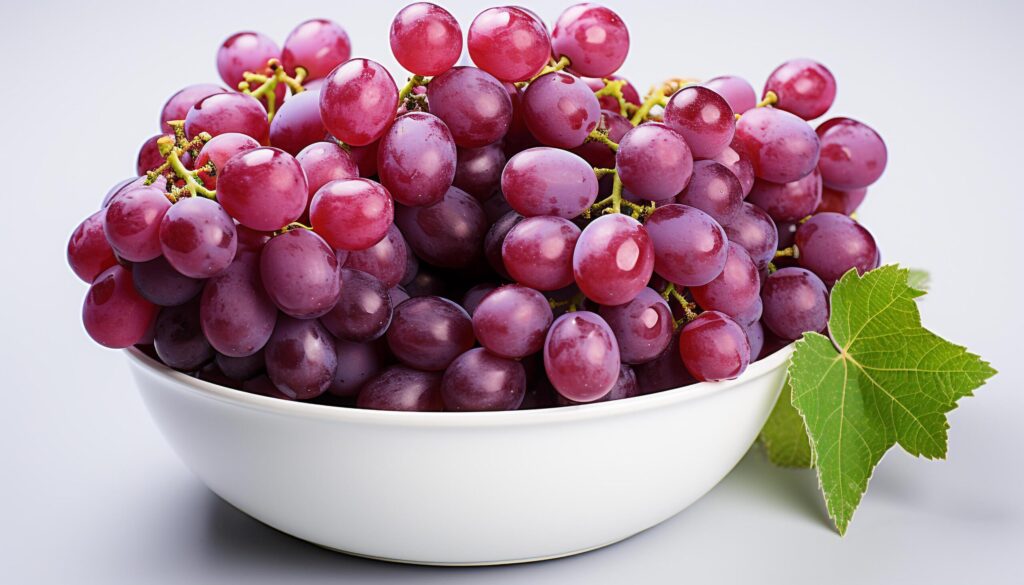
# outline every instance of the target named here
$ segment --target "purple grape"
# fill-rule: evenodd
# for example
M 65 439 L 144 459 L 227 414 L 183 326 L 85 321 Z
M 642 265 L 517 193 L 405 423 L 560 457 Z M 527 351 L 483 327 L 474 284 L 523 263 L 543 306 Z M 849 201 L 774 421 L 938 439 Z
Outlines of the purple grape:
M 379 348 L 373 344 L 352 342 L 338 338 L 335 342 L 337 361 L 337 366 L 334 377 L 327 391 L 332 395 L 346 397 L 353 397 L 359 394 L 360 388 L 382 370 L 384 363 Z
M 818 164 L 824 183 L 830 188 L 848 191 L 865 188 L 874 183 L 883 173 L 887 162 L 887 151 L 884 141 L 872 128 L 858 121 L 848 118 L 833 118 L 821 124 L 816 131 L 821 141 L 821 157 Z
M 461 54 L 463 45 L 461 29 L 457 21 L 447 10 L 434 4 L 426 2 L 418 2 L 406 6 L 395 16 L 390 29 L 390 47 L 397 61 L 405 68 L 417 75 L 430 76 L 440 75 L 454 66 Z
M 337 366 L 337 356 L 333 337 L 315 320 L 303 320 L 282 316 L 278 321 L 273 334 L 266 345 L 265 354 L 267 373 L 279 391 L 295 399 L 306 400 L 320 395 L 328 388 L 333 380 Z
M 724 227 L 728 240 L 741 246 L 746 250 L 758 269 L 764 269 L 773 258 L 778 245 L 779 234 L 771 217 L 761 208 L 748 202 L 744 202 L 735 217 L 729 222 Z
M 801 266 L 814 272 L 826 285 L 830 286 L 849 270 L 856 269 L 859 275 L 874 268 L 878 254 L 878 249 L 870 232 L 857 222 L 845 215 L 834 213 L 819 213 L 801 225 L 796 232 L 795 243 L 799 251 L 798 261 Z
M 679 204 L 670 204 L 658 208 L 649 216 L 644 224 L 653 243 L 655 255 L 655 272 L 669 281 L 682 286 L 699 286 L 709 282 L 721 273 L 727 260 L 727 238 L 721 226 L 705 213 L 697 209 Z
M 551 46 L 556 59 L 566 57 L 570 60 L 573 71 L 581 75 L 598 78 L 606 77 L 614 73 L 623 64 L 629 49 L 630 42 L 628 29 L 618 14 L 603 6 L 589 3 L 581 3 L 569 7 L 559 16 L 552 31 Z
M 747 337 L 750 348 L 750 359 L 752 362 L 760 358 L 761 354 L 765 344 L 765 333 L 760 321 L 756 320 L 744 327 L 744 331 Z
M 422 267 L 417 273 L 413 279 L 404 286 L 409 297 L 446 296 L 449 294 L 445 281 L 442 276 L 426 267 Z
M 193 301 L 179 306 L 162 308 L 157 318 L 155 331 L 154 346 L 157 354 L 162 362 L 172 368 L 184 371 L 196 370 L 214 357 L 214 350 L 204 336 L 201 328 L 198 301 Z
M 734 113 L 741 114 L 755 107 L 758 101 L 754 89 L 748 81 L 738 76 L 726 75 L 713 78 L 703 83 L 703 86 L 717 93 L 724 98 Z
M 359 392 L 356 404 L 358 408 L 399 411 L 442 411 L 444 406 L 441 396 L 442 373 L 436 372 L 424 372 L 402 366 L 392 366 L 365 384 Z
M 363 271 L 373 275 L 388 287 L 394 287 L 402 281 L 407 268 L 407 244 L 401 233 L 395 225 L 391 225 L 383 239 L 368 249 L 349 252 L 344 267 Z
M 620 371 L 615 383 L 610 391 L 603 397 L 591 402 L 604 402 L 623 399 L 641 395 L 640 389 L 635 372 L 629 365 L 624 364 L 620 364 Z M 559 406 L 572 406 L 586 403 L 572 401 L 556 393 L 556 401 Z
M 186 276 L 199 279 L 209 278 L 225 270 L 231 263 L 237 251 L 237 238 L 235 224 L 222 207 L 213 200 L 200 197 L 190 197 L 178 201 L 163 217 L 159 231 L 161 248 L 164 257 L 177 271 Z
M 453 185 L 468 193 L 481 202 L 485 201 L 493 195 L 499 186 L 506 159 L 503 149 L 500 144 L 493 144 L 477 148 L 458 148 L 456 170 Z
M 185 276 L 173 268 L 164 257 L 162 256 L 150 261 L 133 263 L 131 268 L 134 285 L 136 289 L 142 297 L 157 305 L 164 306 L 175 306 L 183 304 L 196 297 L 203 288 L 204 281 Z
M 762 107 L 745 112 L 736 125 L 736 136 L 733 147 L 739 154 L 751 162 L 756 177 L 778 183 L 788 183 L 806 176 L 815 168 L 819 158 L 820 142 L 813 129 L 803 120 L 785 111 L 768 107 Z
M 351 55 L 351 43 L 347 33 L 341 26 L 332 21 L 324 19 L 311 19 L 300 24 L 291 31 L 285 41 L 281 53 L 281 61 L 289 75 L 295 75 L 296 67 L 300 66 L 307 70 L 307 80 L 323 79 L 335 68 L 349 59 Z M 297 97 L 292 95 L 289 101 Z
M 543 69 L 551 54 L 550 39 L 545 25 L 531 12 L 522 8 L 505 6 L 490 8 L 478 14 L 471 24 L 467 36 L 467 46 L 470 57 L 476 65 L 502 81 L 513 82 L 528 80 Z
M 749 342 L 742 327 L 726 315 L 717 311 L 706 311 L 682 328 L 680 335 L 680 355 L 685 367 L 698 381 L 716 381 L 737 378 L 749 365 L 751 354 Z
M 509 211 L 492 224 L 485 236 L 484 243 L 484 254 L 492 269 L 502 278 L 511 279 L 504 265 L 502 254 L 503 243 L 509 231 L 525 218 L 514 211 Z
M 393 308 L 388 290 L 378 279 L 367 273 L 350 269 L 341 269 L 341 279 L 344 284 L 337 304 L 320 318 L 322 324 L 336 337 L 350 341 L 363 342 L 379 338 L 387 329 L 391 321 Z
M 472 318 L 481 302 L 488 294 L 498 288 L 498 285 L 489 282 L 485 282 L 472 286 L 463 296 L 461 305 Z M 480 338 L 478 332 L 476 337 Z
M 482 206 L 477 200 L 456 187 L 450 187 L 439 202 L 427 206 L 415 207 L 398 206 L 395 220 L 411 247 L 421 259 L 435 266 L 449 268 L 465 268 L 481 257 L 483 249 L 483 242 L 488 226 Z
M 215 361 L 217 366 L 224 375 L 231 379 L 238 381 L 243 381 L 251 379 L 259 375 L 265 371 L 265 359 L 263 350 L 260 350 L 249 356 L 235 357 L 227 356 L 223 354 L 217 353 L 215 357 Z
M 463 148 L 476 148 L 491 144 L 501 139 L 508 132 L 512 117 L 512 105 L 509 95 L 500 81 L 486 72 L 474 67 L 454 67 L 432 79 L 427 88 L 427 96 L 431 113 L 441 119 L 450 131 L 456 145 Z
M 666 126 L 658 123 L 645 123 L 626 133 L 620 142 L 616 157 L 616 168 L 625 188 L 645 199 L 659 201 L 674 197 L 685 188 L 690 179 L 693 168 L 692 154 L 684 138 Z
M 77 226 L 69 239 L 67 250 L 67 260 L 69 265 L 78 277 L 86 283 L 91 283 L 95 277 L 108 268 L 118 263 L 111 247 L 104 234 L 103 225 L 105 210 L 99 210 L 88 217 Z
M 326 184 L 314 195 L 309 210 L 311 225 L 333 248 L 347 251 L 364 250 L 378 243 L 385 237 L 394 217 L 394 205 L 390 193 L 381 185 L 368 179 L 354 178 L 332 181 Z
M 673 94 L 665 107 L 664 116 L 665 125 L 678 133 L 684 138 L 694 157 L 701 158 L 713 158 L 722 152 L 732 141 L 736 128 L 735 116 L 727 101 L 720 95 L 709 88 L 697 85 L 690 85 L 680 89 Z
M 814 119 L 822 115 L 832 106 L 836 93 L 836 82 L 832 74 L 824 65 L 809 59 L 792 59 L 782 64 L 770 74 L 764 88 L 764 92 L 773 91 L 778 97 L 775 107 L 792 113 L 806 120 Z
M 526 286 L 542 291 L 551 291 L 565 288 L 574 282 L 573 273 L 573 253 L 581 232 L 577 226 L 566 219 L 547 216 L 539 216 L 522 220 L 508 232 L 502 245 L 502 257 L 503 263 L 510 276 L 516 281 Z
M 308 185 L 308 198 L 310 202 L 317 191 L 326 184 L 334 180 L 353 179 L 359 177 L 359 169 L 349 153 L 333 142 L 316 142 L 306 147 L 296 155 L 296 159 L 299 163 L 306 176 Z
M 294 398 L 283 393 L 281 393 L 267 375 L 261 375 L 246 381 L 242 385 L 242 390 L 246 392 L 263 396 L 284 400 L 294 400 Z
M 711 160 L 726 166 L 736 177 L 741 184 L 743 196 L 746 197 L 749 193 L 753 185 L 755 180 L 753 168 L 749 160 L 741 156 L 732 147 L 728 147 Z
M 395 307 L 411 297 L 405 289 L 401 285 L 397 285 L 389 289 L 389 296 L 391 300 L 392 307 Z
M 165 134 L 173 134 L 173 129 L 167 122 L 184 120 L 189 111 L 196 103 L 209 96 L 218 93 L 226 93 L 225 89 L 214 84 L 196 84 L 187 86 L 174 94 L 165 102 L 160 115 L 160 131 Z
M 518 409 L 524 399 L 526 388 L 526 376 L 523 366 L 517 361 L 496 356 L 481 348 L 474 348 L 464 353 L 455 359 L 444 373 L 441 389 L 441 393 L 446 411 L 497 411 Z
M 260 231 L 271 231 L 278 230 L 296 220 L 303 214 L 308 202 L 308 185 L 302 167 L 294 157 L 278 148 L 261 147 L 234 155 L 219 172 L 217 196 L 218 201 L 231 216 L 247 227 Z
M 237 89 L 240 82 L 244 81 L 244 72 L 263 73 L 270 59 L 280 57 L 280 48 L 271 38 L 264 34 L 256 32 L 239 32 L 226 39 L 218 49 L 216 57 L 216 66 L 222 80 L 232 89 Z
M 218 352 L 233 357 L 251 356 L 265 345 L 273 332 L 278 314 L 277 309 L 267 295 L 260 281 L 259 266 L 259 255 L 251 252 L 240 252 L 227 270 L 206 282 L 200 304 L 200 318 L 204 334 Z
M 161 255 L 159 232 L 161 221 L 172 205 L 162 191 L 153 186 L 141 186 L 120 192 L 112 198 L 103 215 L 103 230 L 107 240 L 114 252 L 121 258 L 134 262 L 141 262 L 151 260 Z
M 261 280 L 268 295 L 282 312 L 298 319 L 310 319 L 322 316 L 337 304 L 341 293 L 342 283 L 339 266 L 335 253 L 324 240 L 313 231 L 305 229 L 294 229 L 274 237 L 265 245 L 260 257 L 260 270 Z
M 398 89 L 392 77 L 383 66 L 372 60 L 357 58 L 341 64 L 328 75 L 321 89 L 320 98 L 321 118 L 330 134 L 347 144 L 354 146 L 366 146 L 380 139 L 391 125 L 398 105 Z
M 722 272 L 711 281 L 704 285 L 691 287 L 690 291 L 695 301 L 704 309 L 710 311 L 717 311 L 735 319 L 759 300 L 760 286 L 760 279 L 757 268 L 744 248 L 733 242 L 729 242 L 727 260 Z
M 679 345 L 679 332 L 675 332 L 666 350 L 654 360 L 636 366 L 636 373 L 641 393 L 648 394 L 680 388 L 697 382 L 684 366 L 680 356 Z
M 133 286 L 131 272 L 120 265 L 115 264 L 98 275 L 91 285 L 83 304 L 82 315 L 84 327 L 92 339 L 103 346 L 117 349 L 126 348 L 141 342 L 147 335 L 157 315 L 157 307 L 142 297 Z
M 735 321 L 745 328 L 761 319 L 763 312 L 763 303 L 759 296 L 753 302 L 744 309 L 739 311 L 734 315 L 730 315 Z M 763 276 L 758 272 L 758 284 L 759 290 L 767 275 Z
M 821 201 L 814 213 L 829 212 L 841 213 L 845 215 L 849 215 L 853 214 L 865 199 L 867 192 L 867 188 L 856 189 L 848 191 L 835 190 L 828 187 L 823 187 Z
M 571 219 L 577 217 L 594 203 L 598 193 L 598 182 L 592 167 L 581 157 L 565 150 L 547 147 L 538 147 L 522 151 L 511 158 L 501 174 L 501 190 L 511 207 L 525 217 L 548 215 Z
M 496 289 L 485 296 L 471 313 L 474 333 L 482 345 L 495 355 L 508 358 L 521 358 L 539 351 L 543 348 L 545 336 L 553 320 L 552 310 L 546 298 L 536 290 L 524 286 L 513 284 Z
M 392 323 L 386 334 L 388 345 L 394 355 L 406 365 L 417 369 L 431 371 L 442 371 L 458 356 L 473 346 L 474 340 L 472 323 L 466 311 L 453 302 L 436 296 L 424 296 L 409 299 L 395 308 Z
M 529 131 L 542 143 L 548 146 L 568 149 L 582 145 L 590 133 L 596 128 L 601 116 L 600 104 L 591 89 L 579 78 L 561 71 L 557 71 L 543 75 L 530 83 L 523 96 L 523 117 Z
M 573 271 L 575 282 L 587 297 L 603 305 L 619 305 L 631 301 L 645 287 L 653 272 L 655 258 L 653 245 L 645 227 L 636 220 L 623 214 L 607 214 L 595 219 L 582 232 L 576 244 L 573 255 Z
M 601 306 L 599 313 L 607 322 L 619 344 L 621 361 L 628 364 L 641 364 L 654 360 L 665 351 L 672 338 L 674 328 L 673 317 L 668 304 L 659 294 L 650 288 L 644 287 L 634 299 L 627 303 L 615 306 Z
M 560 316 L 550 328 L 543 349 L 545 371 L 554 388 L 565 398 L 578 402 L 593 402 L 608 394 L 617 380 L 620 369 L 620 356 L 618 344 L 608 324 L 597 314 L 587 311 L 577 311 Z
M 748 197 L 748 201 L 764 210 L 777 222 L 794 221 L 802 219 L 813 213 L 821 201 L 822 188 L 821 173 L 815 168 L 811 173 L 798 180 L 782 184 L 757 179 Z
M 712 217 L 720 224 L 725 225 L 735 217 L 740 210 L 744 197 L 742 185 L 733 172 L 726 166 L 714 161 L 702 160 L 694 163 L 692 176 L 687 186 L 677 197 L 677 202 L 699 209 Z
M 798 339 L 806 332 L 818 332 L 824 330 L 828 323 L 829 311 L 829 295 L 825 285 L 815 274 L 802 268 L 790 267 L 780 269 L 768 276 L 762 290 L 763 312 L 763 323 L 774 333 L 783 339 L 792 340 Z
M 239 133 L 247 135 L 264 145 L 269 144 L 269 124 L 267 112 L 259 101 L 249 95 L 231 92 L 212 94 L 195 103 L 185 117 L 184 129 L 187 137 L 191 139 L 204 132 L 214 136 L 229 133 Z
M 430 205 L 441 200 L 454 179 L 457 158 L 455 144 L 445 124 L 438 117 L 422 112 L 412 112 L 400 116 L 382 138 L 378 152 L 377 164 L 381 182 L 398 202 L 410 206 Z
M 319 91 L 312 90 L 299 93 L 288 98 L 277 110 L 270 124 L 269 135 L 271 144 L 294 156 L 308 146 L 324 139 L 327 133 L 320 116 L 319 97 Z

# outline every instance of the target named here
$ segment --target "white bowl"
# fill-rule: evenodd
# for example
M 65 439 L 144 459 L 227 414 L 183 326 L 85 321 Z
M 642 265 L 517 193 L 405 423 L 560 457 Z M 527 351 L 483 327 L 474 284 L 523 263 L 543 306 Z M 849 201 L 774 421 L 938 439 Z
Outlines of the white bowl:
M 375 411 L 285 401 L 226 388 L 178 373 L 133 350 L 128 351 L 132 370 L 149 411 L 177 454 L 210 489 L 238 509 L 277 529 L 321 546 L 366 557 L 421 564 L 462 565 L 514 563 L 571 555 L 614 543 L 655 525 L 680 512 L 716 485 L 745 454 L 766 420 L 782 386 L 791 346 L 752 364 L 738 380 L 694 385 L 654 394 L 604 403 L 526 411 L 473 413 L 431 413 Z

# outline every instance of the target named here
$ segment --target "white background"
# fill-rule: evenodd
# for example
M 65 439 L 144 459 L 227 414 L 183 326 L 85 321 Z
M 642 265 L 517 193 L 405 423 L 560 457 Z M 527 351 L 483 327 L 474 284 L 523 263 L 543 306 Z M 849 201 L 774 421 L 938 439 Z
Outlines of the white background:
M 881 245 L 884 260 L 931 270 L 934 291 L 921 303 L 925 324 L 988 358 L 1002 373 L 953 414 L 948 462 L 927 462 L 893 451 L 883 461 L 845 539 L 829 528 L 812 473 L 772 468 L 755 449 L 716 490 L 678 517 L 623 543 L 577 558 L 517 567 L 453 570 L 397 566 L 346 557 L 292 539 L 249 519 L 212 496 L 176 459 L 148 419 L 118 352 L 100 349 L 83 334 L 78 313 L 86 287 L 65 267 L 64 248 L 71 229 L 97 206 L 109 186 L 132 173 L 137 146 L 156 131 L 161 104 L 172 92 L 189 83 L 217 81 L 213 57 L 220 40 L 236 30 L 258 29 L 282 41 L 293 25 L 308 17 L 331 17 L 349 29 L 356 55 L 376 58 L 402 77 L 387 48 L 387 27 L 400 2 L 318 2 L 158 3 L 4 2 L 0 24 L 5 83 L 0 95 L 4 220 L 0 235 L 0 357 L 5 377 L 0 417 L 0 583 L 361 582 L 637 582 L 684 581 L 822 583 L 1016 583 L 1024 540 L 1021 343 L 1022 143 L 1022 4 L 1015 2 L 757 2 L 610 2 L 632 27 L 632 52 L 622 71 L 642 88 L 667 76 L 745 75 L 759 87 L 772 68 L 787 57 L 810 56 L 825 62 L 838 77 L 839 95 L 832 113 L 860 118 L 874 126 L 889 143 L 887 174 L 871 190 L 861 216 Z M 446 2 L 466 29 L 481 2 Z M 533 1 L 532 6 L 550 23 L 567 3 Z

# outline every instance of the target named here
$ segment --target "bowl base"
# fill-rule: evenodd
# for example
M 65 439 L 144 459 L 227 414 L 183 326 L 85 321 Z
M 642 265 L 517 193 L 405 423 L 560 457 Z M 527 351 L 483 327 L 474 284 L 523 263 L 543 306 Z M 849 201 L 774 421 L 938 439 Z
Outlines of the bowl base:
M 559 559 L 586 553 L 609 546 L 628 539 L 635 535 L 631 535 L 624 538 L 598 545 L 573 551 L 542 556 L 503 560 L 464 562 L 435 562 L 400 559 L 368 555 L 318 544 L 314 542 L 306 541 L 321 548 L 334 552 L 356 557 L 377 561 L 409 565 L 433 566 L 442 567 L 479 567 L 524 564 Z

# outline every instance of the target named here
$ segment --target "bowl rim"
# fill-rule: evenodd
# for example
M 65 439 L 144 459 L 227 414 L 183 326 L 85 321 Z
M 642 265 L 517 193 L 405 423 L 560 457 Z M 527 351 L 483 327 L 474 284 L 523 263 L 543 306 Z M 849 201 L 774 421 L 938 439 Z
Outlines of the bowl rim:
M 754 362 L 736 379 L 718 382 L 704 382 L 620 400 L 547 408 L 510 411 L 469 412 L 421 412 L 374 410 L 287 400 L 251 393 L 199 379 L 173 369 L 150 357 L 135 347 L 127 348 L 125 352 L 133 366 L 146 370 L 196 395 L 212 400 L 263 412 L 302 418 L 364 424 L 446 428 L 511 426 L 589 420 L 656 409 L 675 404 L 695 401 L 705 397 L 730 391 L 769 374 L 790 358 L 795 343 L 790 343 L 771 354 Z

